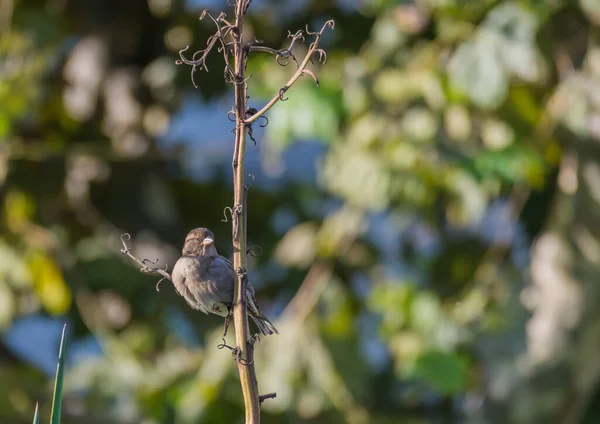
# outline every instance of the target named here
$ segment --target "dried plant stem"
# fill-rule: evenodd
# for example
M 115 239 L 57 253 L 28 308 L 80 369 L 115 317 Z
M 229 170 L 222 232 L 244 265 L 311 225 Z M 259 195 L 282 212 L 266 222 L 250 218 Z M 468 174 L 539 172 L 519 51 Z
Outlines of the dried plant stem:
M 307 69 L 308 63 L 312 60 L 314 53 L 319 53 L 319 60 L 325 62 L 326 56 L 325 51 L 319 48 L 319 43 L 324 30 L 328 27 L 332 29 L 334 28 L 334 21 L 330 20 L 325 23 L 320 31 L 315 33 L 311 33 L 307 29 L 306 33 L 310 35 L 315 35 L 315 41 L 310 46 L 302 62 L 298 66 L 297 70 L 280 90 L 278 94 L 273 97 L 264 107 L 244 121 L 248 124 L 253 123 L 265 113 L 280 100 L 283 100 L 283 94 L 302 76 L 306 74 L 311 75 L 318 87 L 319 81 L 313 72 Z
M 246 84 L 244 77 L 247 55 L 243 38 L 243 23 L 246 6 L 246 1 L 237 1 L 235 10 L 234 57 L 235 114 L 236 123 L 234 157 L 232 164 L 234 179 L 234 215 L 232 222 L 234 261 L 234 267 L 238 273 L 237 283 L 234 288 L 234 296 L 233 313 L 237 346 L 241 357 L 246 358 L 244 362 L 238 361 L 238 368 L 245 406 L 245 424 L 258 424 L 260 420 L 260 401 L 258 387 L 253 358 L 253 344 L 250 340 L 246 303 L 247 269 L 246 253 L 247 249 L 247 241 L 245 167 L 246 133 L 245 115 L 246 111 Z
M 215 16 L 206 11 L 201 15 L 200 20 L 208 16 L 216 26 L 216 32 L 209 38 L 205 49 L 197 51 L 191 58 L 186 58 L 187 47 L 179 52 L 180 58 L 176 63 L 191 66 L 191 77 L 195 87 L 194 76 L 197 70 L 207 70 L 206 59 L 211 50 L 216 47 L 224 56 L 225 64 L 224 74 L 226 82 L 234 84 L 235 103 L 233 112 L 227 115 L 232 120 L 235 115 L 235 142 L 232 166 L 234 181 L 234 206 L 230 209 L 232 216 L 233 261 L 237 275 L 237 281 L 234 287 L 233 310 L 237 348 L 232 348 L 237 361 L 246 412 L 246 424 L 260 424 L 260 405 L 264 400 L 275 398 L 275 392 L 260 396 L 254 365 L 254 348 L 255 338 L 250 336 L 247 313 L 246 288 L 248 283 L 247 272 L 247 195 L 248 187 L 245 180 L 245 155 L 247 136 L 255 141 L 252 135 L 252 124 L 262 117 L 268 122 L 263 115 L 277 102 L 285 100 L 283 95 L 302 75 L 309 75 L 319 85 L 318 77 L 306 67 L 316 58 L 323 64 L 326 59 L 326 52 L 318 46 L 326 28 L 334 29 L 334 21 L 327 21 L 318 32 L 304 31 L 300 30 L 288 35 L 291 40 L 288 49 L 278 50 L 262 46 L 258 40 L 253 43 L 248 43 L 244 40 L 243 33 L 244 16 L 252 0 L 236 0 L 235 5 L 235 20 L 233 24 L 228 21 L 224 13 Z M 292 61 L 296 66 L 296 71 L 279 91 L 260 111 L 247 107 L 247 89 L 245 73 L 248 54 L 252 52 L 264 52 L 275 55 L 277 64 L 284 66 Z M 302 62 L 297 61 L 292 51 L 294 46 L 305 41 L 307 36 L 314 37 Z M 159 273 L 166 278 L 162 270 L 148 267 L 144 261 L 137 262 L 144 267 L 142 271 Z M 230 54 L 233 53 L 233 68 L 230 62 Z M 124 245 L 125 253 L 129 254 L 128 248 Z

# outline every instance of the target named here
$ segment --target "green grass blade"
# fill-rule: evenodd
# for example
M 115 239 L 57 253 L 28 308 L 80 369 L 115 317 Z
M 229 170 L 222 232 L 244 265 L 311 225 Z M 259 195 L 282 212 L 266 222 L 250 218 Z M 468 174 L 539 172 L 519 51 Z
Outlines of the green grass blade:
M 60 424 L 61 413 L 62 397 L 62 391 L 63 385 L 65 352 L 66 348 L 65 336 L 66 328 L 66 323 L 63 328 L 60 347 L 59 354 L 59 358 L 56 375 L 54 389 L 51 418 L 51 424 Z
M 38 402 L 36 402 L 36 406 L 33 420 L 33 424 L 38 424 L 40 423 L 39 418 L 39 406 Z
M 175 409 L 173 405 L 169 402 L 166 406 L 165 409 L 165 413 L 164 424 L 174 424 L 175 422 Z

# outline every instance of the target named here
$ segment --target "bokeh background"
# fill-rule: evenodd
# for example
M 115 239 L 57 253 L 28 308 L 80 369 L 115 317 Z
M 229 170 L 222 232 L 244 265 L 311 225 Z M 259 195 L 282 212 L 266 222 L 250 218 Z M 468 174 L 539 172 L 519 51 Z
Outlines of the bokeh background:
M 247 169 L 254 176 L 248 204 L 249 240 L 258 256 L 250 258 L 250 275 L 265 313 L 274 318 L 282 335 L 262 339 L 255 358 L 261 392 L 277 392 L 278 397 L 263 404 L 264 423 L 600 423 L 600 3 L 593 0 L 405 0 L 253 0 L 246 26 L 248 37 L 281 49 L 290 30 L 319 27 L 332 17 L 337 27 L 322 40 L 329 53 L 327 65 L 315 68 L 321 87 L 304 77 L 288 92 L 290 99 L 270 110 L 266 129 L 254 128 L 257 145 L 248 144 Z M 120 251 L 119 234 L 130 231 L 135 255 L 173 266 L 187 231 L 201 225 L 213 229 L 221 253 L 231 255 L 231 224 L 223 209 L 232 204 L 232 123 L 226 118 L 232 104 L 232 89 L 223 82 L 222 58 L 216 51 L 192 88 L 189 68 L 175 65 L 179 50 L 190 44 L 192 52 L 203 47 L 214 28 L 198 19 L 202 9 L 227 10 L 226 1 L 169 0 L 0 0 L 0 203 L 0 423 L 30 423 L 36 399 L 41 402 L 43 421 L 48 415 L 61 328 L 68 323 L 68 351 L 63 423 L 241 423 L 243 406 L 235 364 L 227 350 L 217 350 L 223 320 L 191 311 L 167 281 L 155 290 L 156 277 L 144 275 Z M 278 67 L 272 56 L 257 54 L 250 57 L 249 105 L 260 108 L 286 81 L 294 66 Z

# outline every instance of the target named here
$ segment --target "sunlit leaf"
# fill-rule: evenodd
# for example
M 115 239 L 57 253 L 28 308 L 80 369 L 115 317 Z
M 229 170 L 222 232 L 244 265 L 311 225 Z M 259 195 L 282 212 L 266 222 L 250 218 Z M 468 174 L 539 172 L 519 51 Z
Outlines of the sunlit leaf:
M 331 141 L 337 133 L 337 128 L 340 99 L 339 94 L 323 87 L 319 88 L 309 85 L 312 81 L 303 81 L 284 95 L 289 98 L 278 107 L 269 110 L 269 123 L 267 127 L 267 132 L 270 142 L 281 147 L 287 145 L 296 140 L 307 140 L 316 139 L 320 141 Z
M 466 390 L 468 380 L 469 364 L 465 358 L 457 354 L 431 350 L 426 352 L 418 357 L 411 367 L 408 376 L 420 380 L 430 385 L 435 389 L 445 394 L 452 394 Z
M 483 153 L 474 159 L 474 166 L 476 171 L 483 176 L 497 176 L 508 182 L 526 182 L 535 187 L 539 187 L 543 184 L 545 168 L 544 162 L 541 156 L 534 150 L 530 146 L 521 144 L 522 145 L 514 145 L 500 151 Z
M 10 121 L 9 117 L 5 114 L 1 112 L 0 113 L 0 137 L 3 137 L 7 135 L 10 129 Z
M 438 297 L 434 293 L 427 291 L 422 291 L 417 293 L 410 306 L 411 326 L 421 333 L 424 334 L 432 334 L 443 318 L 441 304 Z
M 402 127 L 408 137 L 413 140 L 422 141 L 427 141 L 432 142 L 435 135 L 436 135 L 438 124 L 438 120 L 429 109 L 423 108 L 410 108 L 405 114 L 402 120 Z
M 406 102 L 420 96 L 421 90 L 419 77 L 417 73 L 408 73 L 400 69 L 386 69 L 378 74 L 373 84 L 373 90 L 378 99 L 387 103 L 393 104 Z
M 9 326 L 12 321 L 14 315 L 16 311 L 15 299 L 12 292 L 9 288 L 5 281 L 0 280 L 0 329 L 4 329 Z
M 397 284 L 383 284 L 375 286 L 371 292 L 368 301 L 368 305 L 370 309 L 380 314 L 382 319 L 382 330 L 386 335 L 390 335 L 400 330 L 409 323 L 410 315 L 410 306 L 415 294 L 415 290 L 413 286 L 409 284 L 395 283 Z
M 514 85 L 510 91 L 510 99 L 516 111 L 522 119 L 531 124 L 537 122 L 543 112 L 541 108 L 537 103 L 533 95 L 532 90 L 530 90 L 524 85 Z
M 52 258 L 44 252 L 40 250 L 34 250 L 28 256 L 28 266 L 34 282 L 34 287 L 45 309 L 51 314 L 60 315 L 65 313 L 71 307 L 72 294 L 68 286 L 60 269 Z
M 323 293 L 321 302 L 322 308 L 322 316 L 320 323 L 327 333 L 333 338 L 346 338 L 354 333 L 353 322 L 354 324 L 354 313 L 351 300 L 346 291 L 339 281 L 334 280 L 329 283 Z
M 321 180 L 331 191 L 346 198 L 355 205 L 372 210 L 381 210 L 389 205 L 392 182 L 391 175 L 381 165 L 379 157 L 368 151 L 357 151 L 349 147 L 341 147 L 333 154 L 328 156 L 321 173 Z
M 10 190 L 7 194 L 4 203 L 4 212 L 5 220 L 9 228 L 10 228 L 14 231 L 18 231 L 33 218 L 35 211 L 35 202 L 31 195 L 19 190 Z
M 491 109 L 498 107 L 504 100 L 508 87 L 508 76 L 504 68 L 498 48 L 499 41 L 497 37 L 482 35 L 473 40 L 463 43 L 454 54 L 449 64 L 450 82 L 457 88 L 468 94 L 469 98 L 478 106 Z
M 484 22 L 482 28 L 492 31 L 499 36 L 501 41 L 498 46 L 502 59 L 503 65 L 506 70 L 526 81 L 533 82 L 537 81 L 540 76 L 540 68 L 535 43 L 535 37 L 538 25 L 537 16 L 525 7 L 515 2 L 507 2 L 500 4 L 491 11 Z
M 316 256 L 316 247 L 317 226 L 311 223 L 303 223 L 289 230 L 284 237 L 279 243 L 276 250 L 275 255 L 279 262 L 289 266 L 306 267 L 313 261 Z

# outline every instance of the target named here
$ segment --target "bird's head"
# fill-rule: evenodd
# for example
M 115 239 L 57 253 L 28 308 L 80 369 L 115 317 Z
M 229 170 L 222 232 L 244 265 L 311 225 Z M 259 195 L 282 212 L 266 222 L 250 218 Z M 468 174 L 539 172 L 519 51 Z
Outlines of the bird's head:
M 182 251 L 182 255 L 203 256 L 217 256 L 218 254 L 214 243 L 215 239 L 213 233 L 209 230 L 205 228 L 196 228 L 187 234 Z

